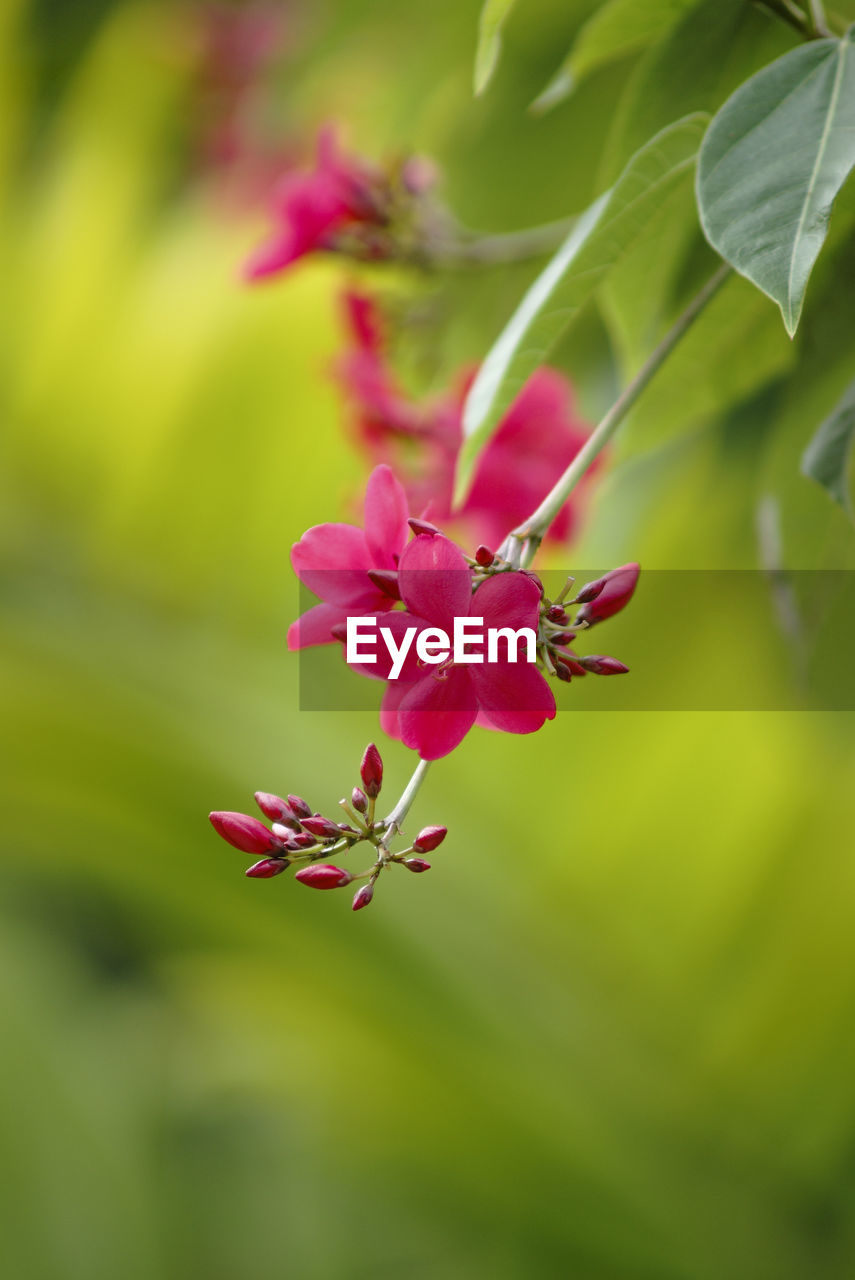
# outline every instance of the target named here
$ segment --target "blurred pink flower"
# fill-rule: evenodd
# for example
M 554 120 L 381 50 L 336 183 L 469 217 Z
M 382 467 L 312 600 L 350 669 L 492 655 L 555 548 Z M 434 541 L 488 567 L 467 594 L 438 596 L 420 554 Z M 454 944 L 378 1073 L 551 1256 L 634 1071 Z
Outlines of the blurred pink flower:
M 384 184 L 384 176 L 361 159 L 341 153 L 333 127 L 327 126 L 318 134 L 316 167 L 312 172 L 285 176 L 274 196 L 273 207 L 275 227 L 270 237 L 250 257 L 244 268 L 245 277 L 252 282 L 280 272 L 313 251 L 335 248 L 335 237 L 346 229 L 381 225 L 387 220 L 378 200 Z
M 507 657 L 464 665 L 449 660 L 437 666 L 406 666 L 400 680 L 388 683 L 380 718 L 384 730 L 418 752 L 423 759 L 436 759 L 451 753 L 477 721 L 510 733 L 533 733 L 556 714 L 555 700 L 545 678 L 533 664 L 524 660 L 513 662 Z M 482 617 L 484 628 L 528 627 L 537 632 L 541 591 L 533 576 L 521 571 L 503 572 L 487 579 L 472 593 L 472 577 L 460 550 L 443 535 L 420 535 L 410 542 L 400 558 L 398 581 L 406 612 L 399 614 L 401 629 L 414 626 L 418 632 L 433 627 L 452 633 L 455 617 Z
M 494 548 L 537 507 L 586 441 L 590 429 L 576 416 L 571 382 L 556 370 L 542 368 L 535 372 L 505 415 L 478 462 L 469 494 L 461 507 L 454 509 L 452 499 L 455 468 L 462 438 L 462 407 L 474 372 L 461 377 L 457 389 L 418 406 L 403 393 L 387 362 L 382 319 L 371 298 L 351 291 L 344 298 L 349 348 L 336 364 L 336 375 L 350 399 L 357 439 L 375 462 L 390 462 L 404 477 L 411 509 L 438 523 L 454 521 L 461 535 Z M 583 505 L 588 476 L 554 521 L 549 537 L 555 541 L 565 541 L 576 531 Z
M 310 528 L 292 548 L 292 566 L 299 580 L 322 601 L 297 619 L 288 630 L 288 647 L 293 650 L 333 642 L 332 628 L 345 623 L 349 614 L 366 614 L 389 611 L 396 602 L 396 597 L 372 581 L 371 573 L 394 576 L 409 533 L 407 500 L 405 491 L 388 466 L 380 465 L 373 471 L 368 481 L 364 503 L 364 529 L 345 523 L 326 523 Z

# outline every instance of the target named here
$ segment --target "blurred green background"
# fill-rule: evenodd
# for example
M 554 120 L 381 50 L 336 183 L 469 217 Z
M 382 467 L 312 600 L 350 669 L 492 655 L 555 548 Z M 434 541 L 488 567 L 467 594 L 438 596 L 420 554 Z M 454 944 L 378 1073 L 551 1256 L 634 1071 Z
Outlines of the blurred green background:
M 855 782 L 851 715 L 574 712 L 571 688 L 558 721 L 530 739 L 476 733 L 429 777 L 414 817 L 451 828 L 429 877 L 386 876 L 370 911 L 353 916 L 347 898 L 243 878 L 245 860 L 211 832 L 208 809 L 249 807 L 252 790 L 297 791 L 326 807 L 354 783 L 361 748 L 378 733 L 373 713 L 301 714 L 284 629 L 298 607 L 288 548 L 309 523 L 343 516 L 365 469 L 346 441 L 327 369 L 338 348 L 340 263 L 314 263 L 255 291 L 238 284 L 238 265 L 265 225 L 254 166 L 210 156 L 224 95 L 211 80 L 203 10 L 192 5 L 6 0 L 0 9 L 0 192 L 4 761 L 0 1085 L 2 1270 L 12 1280 L 579 1276 L 587 1280 L 792 1280 L 855 1274 Z M 345 119 L 351 145 L 371 156 L 408 146 L 436 156 L 448 199 L 466 222 L 499 231 L 582 209 L 624 153 L 683 107 L 713 107 L 751 70 L 792 45 L 794 34 L 746 5 L 717 5 L 747 26 L 719 64 L 711 27 L 701 75 L 669 73 L 667 43 L 594 74 L 566 104 L 542 119 L 526 113 L 592 3 L 527 0 L 513 16 L 495 85 L 476 103 L 470 93 L 478 1 L 294 3 L 277 8 L 279 43 L 247 94 L 247 129 L 262 150 L 302 153 L 320 120 Z M 640 559 L 647 568 L 853 567 L 852 527 L 796 469 L 802 447 L 855 368 L 853 196 L 844 194 L 795 345 L 787 340 L 774 307 L 740 281 L 728 286 L 628 424 L 573 560 L 582 565 Z M 593 417 L 709 264 L 684 191 L 652 238 L 576 325 L 559 355 Z M 461 362 L 482 357 L 534 268 L 527 266 L 434 284 L 380 277 L 380 286 L 429 303 L 435 329 L 404 336 L 401 360 L 421 389 L 444 385 Z M 724 599 L 710 597 L 704 662 L 764 662 Z M 684 665 L 660 616 L 658 646 L 629 610 L 610 626 L 609 651 Z M 410 774 L 409 752 L 382 739 L 391 798 Z M 657 292 L 644 273 L 665 253 L 675 256 L 671 292 Z M 822 661 L 848 662 L 830 637 Z

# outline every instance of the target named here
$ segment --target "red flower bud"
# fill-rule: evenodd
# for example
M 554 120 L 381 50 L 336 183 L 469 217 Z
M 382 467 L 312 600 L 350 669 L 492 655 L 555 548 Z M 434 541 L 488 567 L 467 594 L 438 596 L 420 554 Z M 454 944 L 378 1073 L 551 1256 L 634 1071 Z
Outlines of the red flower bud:
M 430 869 L 431 864 L 421 858 L 407 858 L 403 860 L 403 864 L 409 870 L 415 873 L 421 873 Z
M 279 874 L 286 870 L 289 865 L 287 861 L 273 858 L 266 858 L 257 862 L 247 869 L 246 876 L 252 878 L 270 878 Z
M 549 607 L 546 615 L 549 620 L 562 625 L 568 623 L 568 617 L 562 606 L 554 604 Z
M 353 878 L 350 872 L 330 864 L 316 864 L 304 868 L 297 872 L 295 878 L 301 883 L 313 888 L 326 890 L 346 886 Z
M 581 604 L 590 602 L 597 598 L 605 586 L 606 580 L 604 577 L 585 584 L 579 591 L 576 598 L 576 603 Z
M 475 558 L 476 562 L 481 566 L 486 568 L 492 565 L 495 558 L 494 554 L 489 548 L 482 544 L 476 549 Z
M 312 816 L 312 811 L 308 804 L 301 797 L 294 795 L 288 795 L 288 804 L 293 813 L 300 819 Z
M 318 837 L 327 838 L 336 838 L 340 836 L 341 832 L 341 828 L 335 823 L 325 817 L 318 815 L 313 816 L 302 819 L 302 824 L 305 830 Z
M 334 640 L 345 643 L 347 638 L 347 625 L 345 621 L 340 623 L 337 623 L 331 627 L 330 632 Z
M 294 830 L 299 830 L 301 825 L 291 810 L 286 801 L 275 795 L 258 791 L 254 797 L 261 811 L 270 819 Z
M 636 563 L 631 563 L 611 571 L 596 583 L 588 585 L 583 591 L 588 590 L 595 586 L 599 587 L 595 597 L 584 602 L 576 617 L 576 624 L 583 622 L 593 625 L 612 616 L 624 608 L 634 593 L 641 567 Z
M 317 842 L 317 838 L 313 835 L 307 832 L 300 832 L 292 835 L 288 842 L 289 848 L 296 850 L 300 850 L 310 848 L 315 846 Z
M 276 846 L 277 841 L 272 832 L 259 819 L 236 812 L 210 812 L 209 819 L 219 835 L 234 847 L 246 853 L 264 853 Z
M 381 790 L 383 775 L 383 768 L 382 759 L 378 750 L 374 744 L 369 744 L 365 751 L 360 768 L 361 779 L 365 793 L 370 798 L 376 798 Z
M 408 521 L 409 526 L 416 535 L 435 535 L 440 533 L 440 530 L 434 525 L 429 522 L 414 518 L 410 518 Z
M 413 843 L 413 848 L 420 853 L 433 851 L 444 841 L 448 829 L 444 826 L 429 826 L 421 830 Z
M 368 804 L 366 795 L 360 788 L 354 787 L 352 791 L 352 807 L 357 812 L 364 815 L 367 811 Z
M 580 658 L 580 662 L 588 671 L 600 675 L 607 675 L 628 673 L 629 669 L 625 664 L 612 657 L 600 655 L 591 655 Z
M 360 910 L 367 906 L 372 901 L 374 894 L 374 883 L 369 881 L 361 887 L 356 893 L 353 900 L 352 909 L 356 911 Z
M 568 664 L 562 658 L 553 655 L 553 664 L 555 668 L 555 672 L 558 679 L 564 682 L 571 682 L 572 675 Z
M 401 600 L 397 572 L 390 570 L 370 570 L 367 575 L 373 584 L 387 596 L 396 600 Z

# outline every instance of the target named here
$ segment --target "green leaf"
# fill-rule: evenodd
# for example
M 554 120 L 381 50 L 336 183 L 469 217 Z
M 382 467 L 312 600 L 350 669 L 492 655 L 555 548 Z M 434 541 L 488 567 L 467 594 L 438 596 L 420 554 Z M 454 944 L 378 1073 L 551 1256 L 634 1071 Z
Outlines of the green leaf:
M 542 364 L 560 336 L 610 270 L 632 246 L 680 178 L 692 169 L 707 118 L 696 114 L 681 120 L 657 134 L 634 156 L 615 185 L 583 213 L 563 245 L 529 289 L 478 371 L 464 406 L 464 442 L 459 459 L 456 490 L 458 502 L 465 493 L 476 460 L 492 432 L 533 371 Z
M 608 0 L 583 26 L 566 58 L 547 86 L 531 106 L 534 112 L 544 112 L 566 97 L 584 77 L 608 62 L 650 45 L 659 38 L 690 8 L 700 0 Z
M 709 242 L 738 271 L 779 304 L 788 334 L 793 335 L 798 324 L 808 280 L 824 241 L 833 202 L 855 162 L 855 28 L 841 40 L 821 39 L 791 51 L 744 83 L 716 114 L 702 146 L 698 167 L 697 194 L 702 225 Z
M 848 477 L 848 468 L 855 436 L 855 381 L 849 386 L 842 399 L 831 414 L 820 426 L 803 454 L 801 468 L 803 474 L 819 483 L 828 493 L 851 517 L 855 518 L 855 513 Z
M 485 90 L 496 68 L 501 50 L 501 34 L 502 28 L 516 0 L 485 0 L 480 14 L 474 73 L 474 92 L 477 97 Z
M 744 0 L 702 0 L 674 25 L 664 38 L 645 51 L 629 77 L 613 111 L 611 125 L 601 161 L 599 180 L 603 187 L 611 185 L 632 155 L 652 136 L 673 121 L 700 110 L 713 115 L 743 82 L 792 47 L 796 37 L 792 29 Z

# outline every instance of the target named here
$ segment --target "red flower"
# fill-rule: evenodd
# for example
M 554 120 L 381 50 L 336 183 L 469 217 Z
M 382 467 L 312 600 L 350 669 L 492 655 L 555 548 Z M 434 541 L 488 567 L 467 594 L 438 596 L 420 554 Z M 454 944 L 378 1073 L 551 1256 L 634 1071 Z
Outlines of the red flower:
M 450 660 L 439 666 L 405 666 L 401 679 L 388 685 L 380 718 L 385 731 L 417 750 L 424 760 L 446 756 L 459 744 L 477 720 L 506 732 L 531 733 L 555 716 L 555 700 L 541 671 L 523 659 L 512 663 L 507 656 L 496 661 L 461 665 Z M 484 629 L 529 627 L 537 633 L 540 591 L 532 576 L 515 570 L 490 577 L 472 594 L 470 572 L 459 549 L 442 535 L 419 535 L 404 549 L 399 568 L 399 586 L 407 611 L 399 616 L 402 628 L 415 626 L 418 632 L 433 626 L 452 633 L 455 617 L 482 617 Z
M 586 441 L 589 430 L 576 415 L 571 384 L 562 374 L 545 367 L 534 373 L 506 414 L 480 458 L 467 499 L 459 509 L 452 508 L 454 474 L 462 437 L 462 407 L 473 374 L 460 378 L 458 389 L 421 406 L 406 398 L 386 361 L 382 320 L 371 298 L 352 292 L 345 295 L 347 329 L 351 340 L 348 352 L 338 362 L 336 372 L 353 405 L 357 438 L 375 462 L 388 462 L 407 477 L 406 490 L 412 509 L 442 523 L 453 519 L 471 540 L 495 547 L 538 506 Z M 549 537 L 564 541 L 575 531 L 580 511 L 579 489 L 555 520 Z
M 282 182 L 274 199 L 275 228 L 271 236 L 250 258 L 243 269 L 246 279 L 254 281 L 282 271 L 308 253 L 335 247 L 335 238 L 341 231 L 366 225 L 380 226 L 386 220 L 377 200 L 383 183 L 382 176 L 361 159 L 340 153 L 334 131 L 328 126 L 318 136 L 316 166 L 314 172 L 287 176 Z
M 378 587 L 369 575 L 374 571 L 393 575 L 409 534 L 406 494 L 388 466 L 379 466 L 372 472 L 367 485 L 364 506 L 364 530 L 345 523 L 327 523 L 310 528 L 292 549 L 292 566 L 299 580 L 323 601 L 306 612 L 289 627 L 288 645 L 291 650 L 334 641 L 332 629 L 345 622 L 349 614 L 366 614 L 388 611 L 396 602 L 388 592 Z

